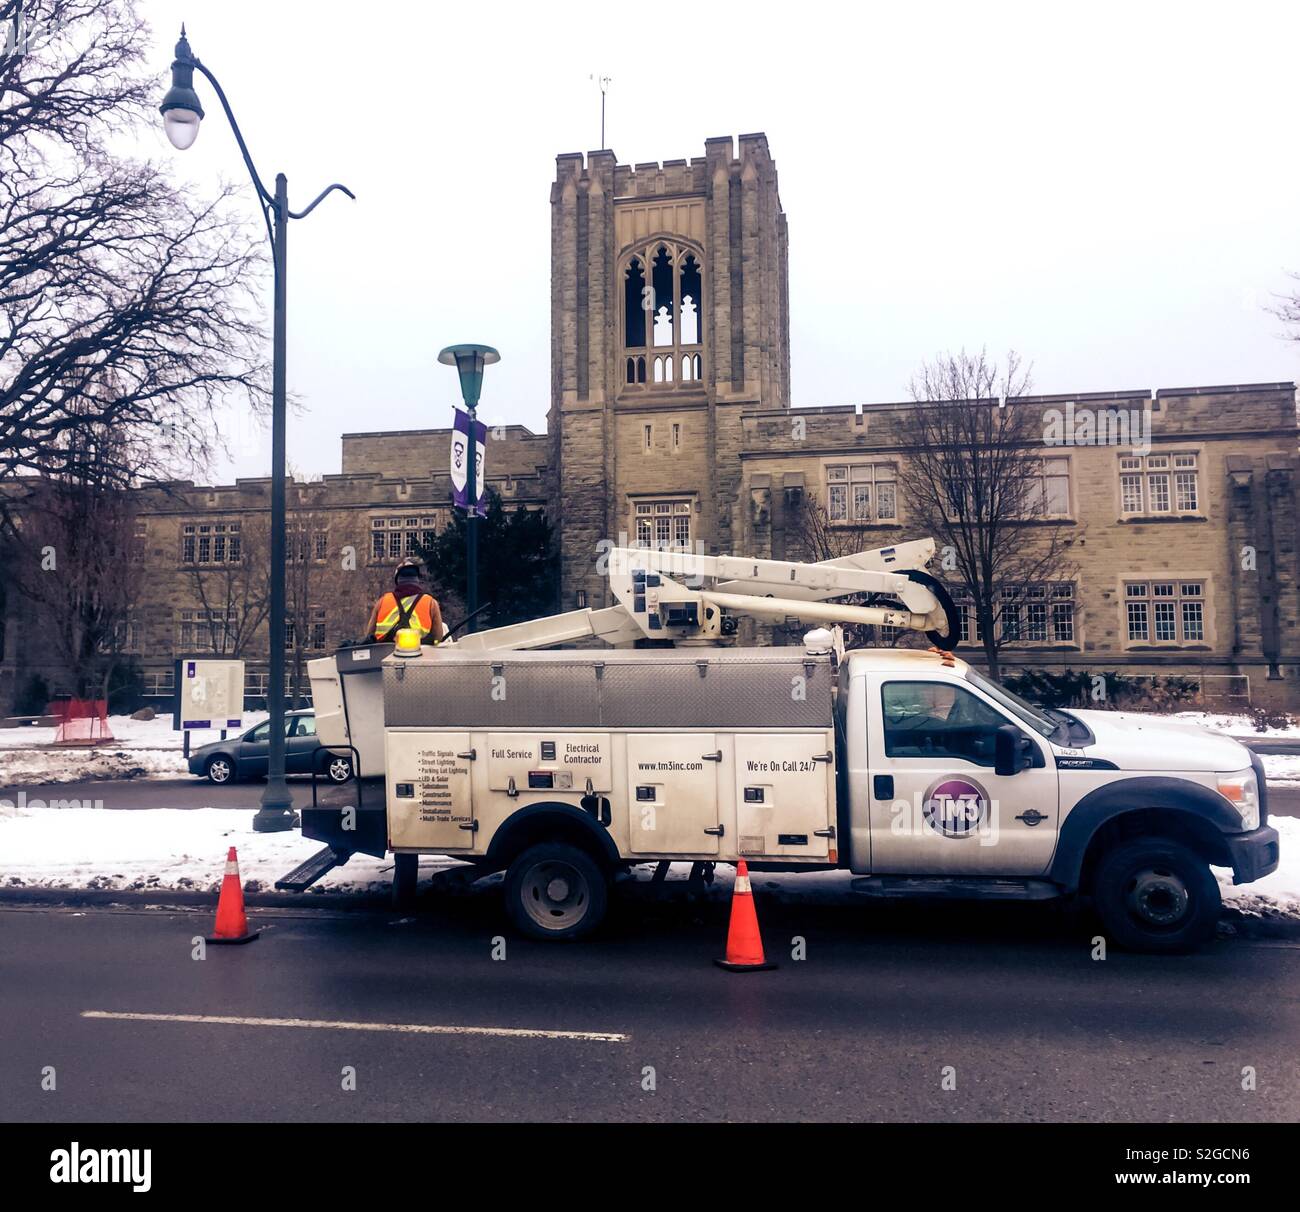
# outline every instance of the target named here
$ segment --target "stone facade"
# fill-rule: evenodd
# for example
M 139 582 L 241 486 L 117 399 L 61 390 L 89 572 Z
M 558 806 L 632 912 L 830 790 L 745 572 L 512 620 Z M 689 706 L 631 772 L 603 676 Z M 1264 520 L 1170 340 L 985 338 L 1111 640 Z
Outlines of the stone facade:
M 608 151 L 560 155 L 552 188 L 552 368 L 547 433 L 507 425 L 489 432 L 487 478 L 506 503 L 548 509 L 562 551 L 558 609 L 608 604 L 598 561 L 603 542 L 666 542 L 772 558 L 810 558 L 804 522 L 811 501 L 826 512 L 833 538 L 871 548 L 918 536 L 893 478 L 909 456 L 898 425 L 906 404 L 791 408 L 787 228 L 767 138 L 757 134 L 707 140 L 700 158 L 627 166 Z M 1072 538 L 1073 571 L 1019 619 L 1023 638 L 1004 651 L 1004 664 L 1199 678 L 1209 700 L 1228 696 L 1300 708 L 1300 553 L 1297 548 L 1297 395 L 1291 382 L 1026 397 L 1010 404 L 1042 413 L 1045 434 L 1054 417 L 1112 414 L 1149 418 L 1149 443 L 1044 446 L 1055 470 L 1052 517 Z M 291 487 L 288 508 L 304 530 L 322 617 L 310 639 L 329 647 L 354 635 L 367 600 L 415 533 L 447 524 L 449 429 L 343 434 L 342 474 Z M 132 637 L 152 687 L 162 693 L 199 601 L 196 577 L 221 578 L 224 570 L 187 558 L 199 527 L 238 523 L 249 539 L 268 516 L 268 480 L 241 480 L 230 486 L 165 485 L 141 492 L 142 541 L 151 571 Z M 39 629 L 10 594 L 0 667 L 0 707 L 37 671 L 57 690 L 60 672 L 42 664 Z M 264 629 L 247 652 L 254 679 L 265 666 Z M 800 628 L 765 627 L 762 638 L 795 643 Z M 358 557 L 351 573 L 341 571 L 347 548 Z
M 607 604 L 598 562 L 602 542 L 685 541 L 705 551 L 808 559 L 805 513 L 810 500 L 831 511 L 831 475 L 891 475 L 908 455 L 897 425 L 907 404 L 792 409 L 789 383 L 788 228 L 779 197 L 776 167 L 763 134 L 707 140 L 702 158 L 625 166 L 607 151 L 559 156 L 552 188 L 552 394 L 548 426 L 553 474 L 552 507 L 562 548 L 561 599 L 566 607 Z M 1069 590 L 1069 612 L 1046 596 L 1040 613 L 1024 616 L 1024 641 L 1009 646 L 1003 663 L 1153 675 L 1180 673 L 1200 680 L 1207 695 L 1298 704 L 1297 430 L 1295 385 L 1267 383 L 1034 397 L 1012 402 L 1043 414 L 1045 434 L 1052 417 L 1109 412 L 1149 417 L 1150 458 L 1114 443 L 1048 446 L 1065 500 L 1053 516 L 1072 544 Z M 890 516 L 830 527 L 859 546 L 874 547 L 916 536 L 898 492 Z M 782 642 L 798 632 L 746 624 L 741 633 Z M 688 279 L 700 312 L 688 317 Z M 676 374 L 655 373 L 670 352 Z
M 342 473 L 289 485 L 286 506 L 291 560 L 286 575 L 290 614 L 304 631 L 302 653 L 308 657 L 359 637 L 375 596 L 390 585 L 393 567 L 412 545 L 446 526 L 450 516 L 450 428 L 342 436 Z M 255 699 L 266 693 L 267 641 L 265 625 L 247 627 L 265 585 L 242 571 L 248 563 L 266 564 L 271 480 L 256 478 L 216 487 L 176 481 L 139 490 L 136 503 L 138 539 L 147 570 L 137 609 L 130 622 L 125 653 L 143 669 L 147 696 L 162 699 L 171 691 L 174 654 L 212 648 L 245 658 L 249 697 Z M 53 693 L 71 688 L 65 671 L 52 663 L 42 637 L 47 622 L 11 592 L 5 598 L 0 663 L 0 715 L 10 710 L 32 677 L 39 674 Z M 547 501 L 546 437 L 513 424 L 490 431 L 486 479 L 507 508 L 545 509 Z

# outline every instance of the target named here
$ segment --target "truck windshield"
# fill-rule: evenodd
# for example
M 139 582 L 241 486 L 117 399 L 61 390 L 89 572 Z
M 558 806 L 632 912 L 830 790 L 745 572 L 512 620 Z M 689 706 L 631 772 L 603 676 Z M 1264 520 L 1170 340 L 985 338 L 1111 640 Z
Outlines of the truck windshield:
M 1054 721 L 1036 707 L 982 675 L 972 668 L 967 667 L 966 678 L 1043 736 L 1049 738 L 1061 727 L 1060 723 Z

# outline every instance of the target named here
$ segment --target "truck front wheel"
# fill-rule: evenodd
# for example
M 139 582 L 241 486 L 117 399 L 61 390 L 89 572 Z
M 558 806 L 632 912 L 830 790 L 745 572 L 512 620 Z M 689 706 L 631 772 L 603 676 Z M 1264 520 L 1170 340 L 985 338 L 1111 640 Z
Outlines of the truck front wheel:
M 1107 932 L 1121 945 L 1135 951 L 1166 953 L 1188 951 L 1213 937 L 1222 906 L 1218 884 L 1207 862 L 1184 844 L 1153 836 L 1118 844 L 1101 858 L 1092 885 L 1093 900 Z
M 534 938 L 550 940 L 572 940 L 586 936 L 596 929 L 604 918 L 607 907 L 607 881 L 599 865 L 584 851 L 563 843 L 545 843 L 531 847 L 519 855 L 509 866 L 505 881 L 506 908 L 513 923 L 522 933 Z

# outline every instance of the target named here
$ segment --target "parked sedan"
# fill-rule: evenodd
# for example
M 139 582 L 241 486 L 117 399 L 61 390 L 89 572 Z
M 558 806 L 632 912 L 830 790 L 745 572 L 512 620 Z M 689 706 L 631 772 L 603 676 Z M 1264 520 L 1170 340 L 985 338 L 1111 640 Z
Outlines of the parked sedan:
M 270 723 L 266 721 L 235 737 L 206 744 L 192 751 L 188 762 L 190 773 L 208 778 L 213 784 L 223 784 L 266 776 L 268 771 Z M 316 734 L 316 723 L 313 710 L 298 710 L 285 713 L 285 765 L 287 774 L 311 774 L 322 746 Z M 351 759 L 344 754 L 335 754 L 327 761 L 321 759 L 324 774 L 334 783 L 345 783 L 351 776 Z

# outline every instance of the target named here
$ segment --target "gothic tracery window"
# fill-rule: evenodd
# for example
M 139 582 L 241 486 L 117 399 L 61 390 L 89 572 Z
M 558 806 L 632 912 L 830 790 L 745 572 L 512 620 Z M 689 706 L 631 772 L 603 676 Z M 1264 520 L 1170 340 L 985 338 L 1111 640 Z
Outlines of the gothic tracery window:
M 629 263 L 625 274 L 624 309 L 625 331 L 625 345 L 629 348 L 639 348 L 645 346 L 646 324 L 645 305 L 646 283 L 641 261 L 634 256 Z
M 660 389 L 699 382 L 703 379 L 702 343 L 702 272 L 699 254 L 688 247 L 670 240 L 659 239 L 636 249 L 622 262 L 624 347 L 623 381 L 626 387 L 637 388 L 647 384 Z

